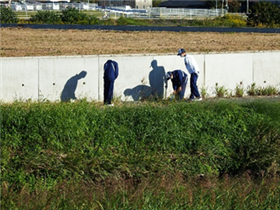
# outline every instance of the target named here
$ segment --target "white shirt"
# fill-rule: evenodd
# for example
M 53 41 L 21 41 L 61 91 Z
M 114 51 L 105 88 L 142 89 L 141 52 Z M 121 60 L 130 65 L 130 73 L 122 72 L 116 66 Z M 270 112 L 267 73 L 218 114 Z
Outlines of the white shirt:
M 187 69 L 190 74 L 194 73 L 199 74 L 199 69 L 198 65 L 196 61 L 193 57 L 193 56 L 186 54 L 185 58 L 184 59 L 185 65 Z

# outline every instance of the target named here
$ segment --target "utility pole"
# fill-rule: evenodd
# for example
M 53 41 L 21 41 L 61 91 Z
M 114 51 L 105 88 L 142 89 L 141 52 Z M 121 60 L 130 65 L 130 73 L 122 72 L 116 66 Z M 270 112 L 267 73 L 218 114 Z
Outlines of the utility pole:
M 248 15 L 249 11 L 249 0 L 247 0 L 247 10 L 246 12 Z
M 222 0 L 222 8 L 221 6 L 222 12 L 222 16 L 224 16 L 224 0 Z

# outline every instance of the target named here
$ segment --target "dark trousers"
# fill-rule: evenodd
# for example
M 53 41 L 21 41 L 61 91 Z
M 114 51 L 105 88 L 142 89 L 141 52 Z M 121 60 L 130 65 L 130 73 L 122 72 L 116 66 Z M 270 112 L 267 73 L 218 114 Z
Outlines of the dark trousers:
M 190 84 L 191 92 L 190 99 L 194 99 L 195 97 L 199 98 L 200 96 L 200 94 L 198 90 L 197 83 L 198 75 L 196 73 L 192 73 L 191 76 L 190 80 Z
M 182 88 L 180 92 L 180 99 L 183 99 L 184 97 L 185 92 L 188 79 L 186 78 L 181 87 Z
M 115 81 L 112 81 L 104 80 L 104 104 L 111 104 L 111 102 L 113 98 L 114 82 Z

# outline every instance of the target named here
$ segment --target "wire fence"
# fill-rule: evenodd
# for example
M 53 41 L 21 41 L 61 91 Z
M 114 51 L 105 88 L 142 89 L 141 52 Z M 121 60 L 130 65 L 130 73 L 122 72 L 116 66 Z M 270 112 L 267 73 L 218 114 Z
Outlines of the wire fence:
M 54 11 L 61 11 L 67 8 L 75 8 L 81 11 L 85 12 L 89 12 L 88 14 L 99 16 L 99 17 L 104 19 L 109 18 L 114 18 L 116 19 L 122 16 L 126 17 L 146 19 L 183 19 L 204 18 L 208 18 L 220 16 L 226 13 L 226 10 L 218 9 L 200 9 L 178 8 L 171 8 L 155 7 L 144 9 L 133 9 L 129 7 L 122 6 L 116 7 L 101 7 L 94 3 L 37 3 L 31 4 L 25 4 L 15 3 L 11 4 L 10 8 L 14 11 L 18 13 L 18 17 L 23 18 L 28 18 L 32 15 L 39 11 L 47 11 L 45 10 Z M 9 5 L 3 5 L 7 7 Z
M 122 10 L 118 8 L 111 7 L 101 10 L 105 13 L 104 14 L 103 18 L 117 18 L 121 16 L 126 17 L 136 18 L 149 19 L 183 19 L 204 18 L 208 18 L 220 16 L 226 13 L 225 9 L 224 11 L 220 9 L 186 9 L 182 8 L 178 9 L 174 8 L 150 8 L 144 11 L 135 9 L 131 10 Z

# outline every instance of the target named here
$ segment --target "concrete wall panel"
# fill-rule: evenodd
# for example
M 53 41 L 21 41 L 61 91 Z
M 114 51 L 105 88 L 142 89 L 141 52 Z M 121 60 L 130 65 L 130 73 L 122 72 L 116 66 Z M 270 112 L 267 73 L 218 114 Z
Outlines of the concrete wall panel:
M 38 97 L 38 59 L 26 58 L 4 58 L 0 60 L 2 61 L 1 70 L 1 100 L 5 101 L 10 102 L 17 100 L 27 100 L 29 99 L 37 101 Z
M 85 58 L 79 57 L 57 57 L 53 58 L 42 58 L 39 63 L 40 69 L 39 75 L 40 93 L 40 101 L 45 99 L 53 101 L 58 100 L 67 101 L 71 99 L 81 99 L 86 97 L 91 100 L 98 100 L 98 57 L 92 57 L 94 58 L 86 57 Z
M 275 52 L 271 52 L 269 53 L 255 53 L 253 56 L 253 71 L 254 69 L 253 82 L 258 86 L 264 87 L 269 86 L 279 86 L 280 84 L 280 53 Z
M 252 67 L 252 54 L 245 54 L 242 53 L 238 54 L 213 54 L 205 55 L 205 86 L 211 96 L 216 95 L 215 87 L 217 83 L 219 88 L 223 86 L 230 91 L 234 91 L 237 85 L 242 84 L 245 89 L 247 85 L 252 84 L 252 74 L 253 76 Z

